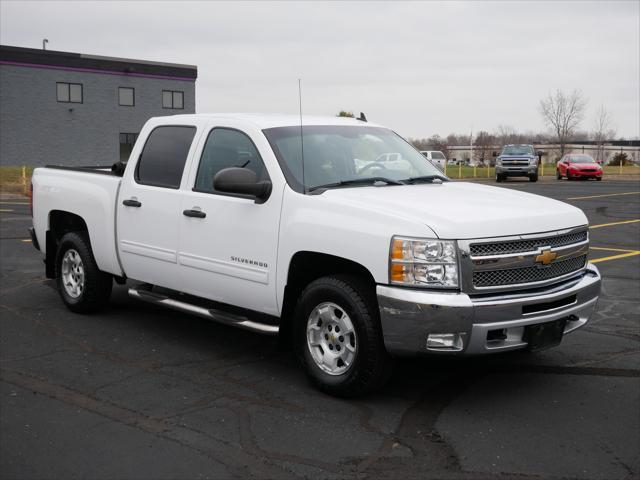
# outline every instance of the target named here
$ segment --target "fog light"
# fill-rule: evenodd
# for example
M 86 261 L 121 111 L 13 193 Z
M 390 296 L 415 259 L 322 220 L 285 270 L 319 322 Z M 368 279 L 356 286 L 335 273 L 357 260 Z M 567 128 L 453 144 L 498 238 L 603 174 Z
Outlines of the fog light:
M 461 335 L 456 333 L 449 333 L 445 334 L 428 334 L 426 349 L 443 350 L 462 350 L 463 346 L 463 343 Z

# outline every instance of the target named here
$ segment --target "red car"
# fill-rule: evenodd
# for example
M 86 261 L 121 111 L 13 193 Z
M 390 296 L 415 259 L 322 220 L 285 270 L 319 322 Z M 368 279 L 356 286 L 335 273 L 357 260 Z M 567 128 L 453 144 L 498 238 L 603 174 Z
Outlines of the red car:
M 587 179 L 594 178 L 599 181 L 602 180 L 603 172 L 602 168 L 591 156 L 584 154 L 565 154 L 557 164 L 556 177 L 559 180 L 566 176 L 568 180 L 583 178 Z

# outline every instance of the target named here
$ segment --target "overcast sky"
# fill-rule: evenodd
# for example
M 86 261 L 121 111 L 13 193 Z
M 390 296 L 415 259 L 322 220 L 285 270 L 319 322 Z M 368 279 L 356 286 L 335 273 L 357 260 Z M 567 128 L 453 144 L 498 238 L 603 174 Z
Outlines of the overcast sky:
M 590 102 L 581 129 L 593 130 L 595 112 L 602 103 L 610 110 L 619 136 L 640 137 L 640 1 L 562 2 L 351 2 L 260 2 L 256 3 L 194 2 L 18 2 L 2 0 L 0 7 L 0 43 L 41 49 L 41 38 L 49 38 L 48 49 L 198 65 L 196 89 L 197 112 L 298 112 L 297 79 L 302 77 L 304 113 L 333 115 L 342 109 L 365 113 L 370 120 L 392 127 L 404 136 L 418 137 L 494 129 L 507 124 L 521 131 L 545 129 L 538 111 L 539 100 L 553 89 L 580 89 Z

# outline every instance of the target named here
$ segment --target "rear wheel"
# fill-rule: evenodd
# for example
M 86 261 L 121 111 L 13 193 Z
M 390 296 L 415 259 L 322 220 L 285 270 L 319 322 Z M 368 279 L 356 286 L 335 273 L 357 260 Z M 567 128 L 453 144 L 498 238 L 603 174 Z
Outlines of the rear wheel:
M 94 258 L 89 242 L 85 235 L 73 231 L 64 235 L 60 241 L 56 257 L 56 274 L 59 293 L 66 306 L 72 311 L 80 313 L 86 313 L 98 310 L 108 301 L 112 288 L 112 276 L 99 270 Z
M 296 308 L 294 330 L 294 339 L 296 350 L 312 383 L 320 390 L 335 396 L 350 397 L 361 395 L 382 387 L 391 374 L 391 360 L 384 346 L 375 298 L 363 281 L 353 276 L 337 275 L 324 277 L 310 283 L 301 294 Z

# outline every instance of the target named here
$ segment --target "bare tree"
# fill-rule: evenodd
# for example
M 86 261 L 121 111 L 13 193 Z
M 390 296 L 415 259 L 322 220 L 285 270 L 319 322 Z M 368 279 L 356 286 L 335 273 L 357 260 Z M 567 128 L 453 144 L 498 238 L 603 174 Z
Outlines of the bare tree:
M 566 145 L 577 127 L 583 119 L 585 107 L 587 102 L 580 91 L 575 90 L 570 94 L 566 94 L 558 89 L 555 94 L 549 93 L 548 96 L 540 101 L 540 112 L 547 125 L 554 131 L 560 148 L 560 156 L 564 155 Z
M 491 148 L 496 142 L 496 137 L 488 132 L 481 130 L 476 134 L 474 141 L 474 160 L 482 165 L 489 163 L 492 158 L 491 152 L 492 148 Z
M 612 120 L 609 112 L 604 105 L 601 105 L 596 113 L 594 129 L 592 136 L 593 139 L 596 143 L 597 150 L 596 151 L 596 160 L 600 162 L 604 161 L 606 156 L 604 150 L 604 145 L 606 140 L 614 138 L 616 133 L 612 126 Z
M 499 140 L 502 145 L 510 144 L 511 143 L 515 143 L 518 136 L 516 129 L 510 126 L 506 125 L 499 125 L 497 131 L 495 135 Z

